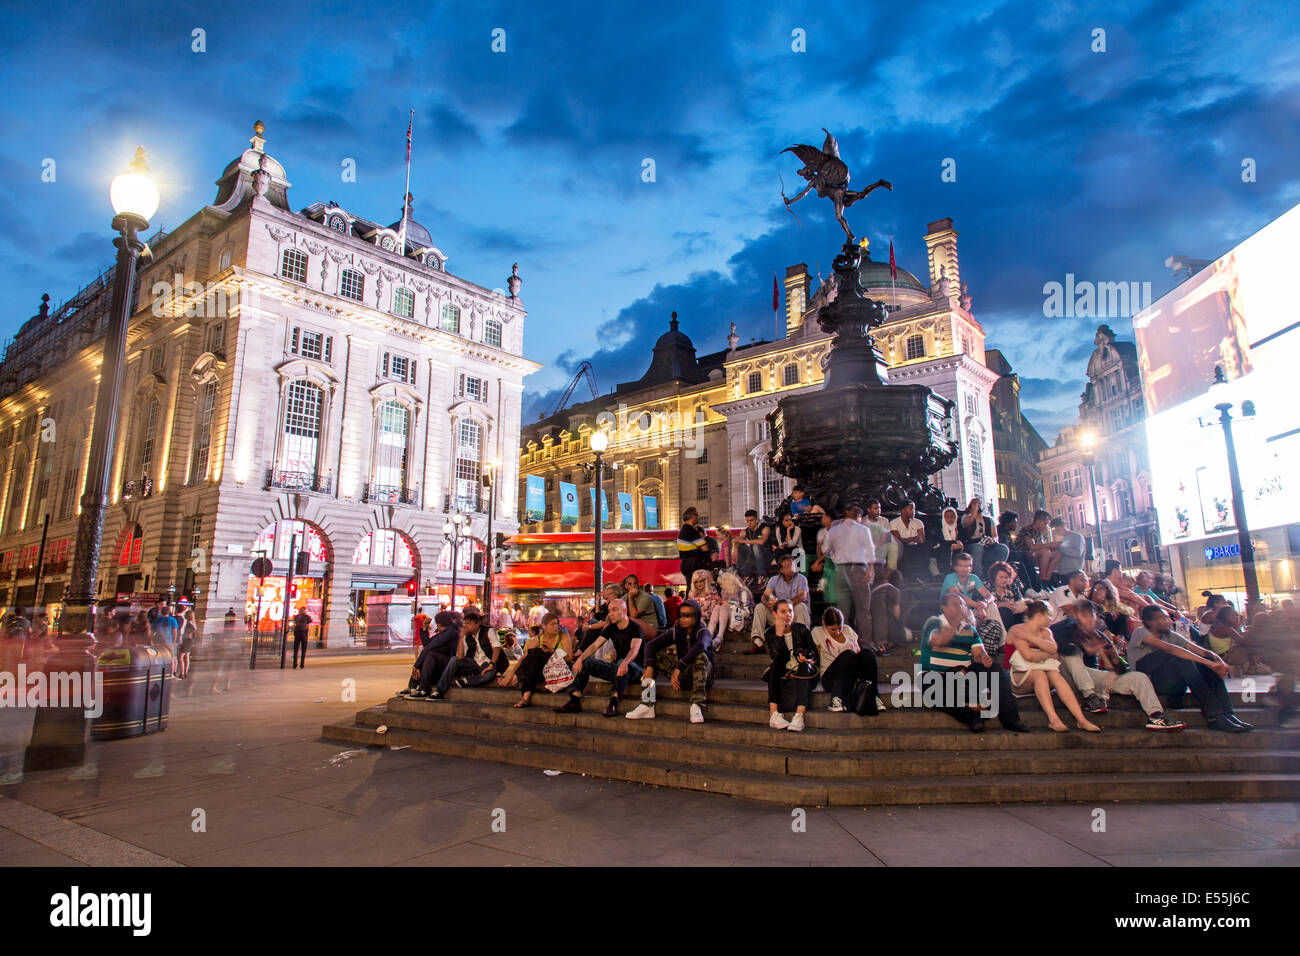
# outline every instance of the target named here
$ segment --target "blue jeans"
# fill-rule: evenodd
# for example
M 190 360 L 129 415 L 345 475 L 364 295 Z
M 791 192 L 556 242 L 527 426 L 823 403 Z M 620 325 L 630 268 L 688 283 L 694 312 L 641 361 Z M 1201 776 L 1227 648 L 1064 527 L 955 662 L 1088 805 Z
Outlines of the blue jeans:
M 570 688 L 571 694 L 581 695 L 590 679 L 596 677 L 607 681 L 613 684 L 613 696 L 622 697 L 625 692 L 629 679 L 640 680 L 643 670 L 641 666 L 633 662 L 629 663 L 626 673 L 622 677 L 617 676 L 619 662 L 608 662 L 593 658 L 583 661 L 583 665 Z

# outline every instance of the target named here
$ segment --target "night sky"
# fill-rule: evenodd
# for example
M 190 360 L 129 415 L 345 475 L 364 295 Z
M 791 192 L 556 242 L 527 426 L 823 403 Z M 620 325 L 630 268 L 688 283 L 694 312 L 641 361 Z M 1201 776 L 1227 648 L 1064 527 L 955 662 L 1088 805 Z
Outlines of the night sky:
M 400 216 L 408 109 L 416 109 L 411 185 L 416 215 L 449 257 L 449 271 L 498 289 L 517 260 L 528 317 L 525 353 L 547 367 L 527 380 L 525 421 L 550 405 L 582 359 L 592 358 L 601 390 L 640 376 L 672 310 L 701 353 L 723 348 L 730 321 L 745 339 L 772 336 L 771 278 L 800 260 L 826 274 L 842 236 L 826 202 L 811 196 L 795 207 L 801 226 L 780 203 L 780 175 L 789 194 L 803 186 L 786 146 L 835 134 L 858 187 L 882 177 L 893 182 L 849 210 L 849 221 L 882 260 L 893 235 L 899 265 L 925 279 L 925 224 L 948 215 L 956 221 L 961 268 L 990 347 L 1002 348 L 1021 375 L 1026 412 L 1049 443 L 1075 413 L 1096 318 L 1043 318 L 1044 282 L 1150 281 L 1156 298 L 1176 282 L 1162 263 L 1172 253 L 1212 259 L 1300 201 L 1300 19 L 1294 4 L 813 3 L 761 4 L 460 3 L 162 4 L 42 4 L 4 16 L 0 114 L 0 276 L 8 298 L 0 336 L 11 337 L 48 291 L 57 305 L 112 262 L 108 184 L 143 143 L 163 196 L 154 226 L 175 227 L 215 196 L 214 180 L 247 144 L 254 119 L 266 123 L 267 150 L 287 167 L 292 208 L 332 199 L 358 215 L 388 224 Z M 342 182 L 341 163 L 356 161 L 357 182 Z M 495 28 L 505 29 L 506 53 L 491 51 Z M 1254 159 L 1256 182 L 1241 181 L 1245 158 Z M 956 162 L 956 182 L 940 179 L 947 157 Z M 192 52 L 194 29 L 203 29 L 206 52 Z M 804 31 L 807 52 L 793 52 L 794 30 Z M 1127 338 L 1131 325 L 1121 317 L 1106 320 Z M 641 178 L 646 158 L 654 159 L 655 182 Z M 1105 52 L 1093 52 L 1096 29 L 1105 30 Z M 56 181 L 41 181 L 52 158 Z

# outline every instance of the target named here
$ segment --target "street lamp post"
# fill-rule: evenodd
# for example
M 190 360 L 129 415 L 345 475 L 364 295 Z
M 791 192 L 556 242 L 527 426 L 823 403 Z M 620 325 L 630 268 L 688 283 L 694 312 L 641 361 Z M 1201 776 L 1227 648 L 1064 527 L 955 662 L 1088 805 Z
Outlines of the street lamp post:
M 1100 510 L 1096 491 L 1095 452 L 1095 433 L 1088 431 L 1082 435 L 1083 451 L 1082 458 L 1084 465 L 1088 468 L 1091 498 L 1097 533 L 1097 556 L 1104 562 L 1105 557 Z
M 146 248 L 138 234 L 146 229 L 158 206 L 158 190 L 149 177 L 145 154 L 141 146 L 127 170 L 114 180 L 109 193 L 115 216 L 111 224 L 119 234 L 114 242 L 118 250 L 85 481 L 71 570 L 59 626 L 60 637 L 56 654 L 45 663 L 51 673 L 79 672 L 89 682 L 95 670 L 93 618 L 109 477 L 112 472 L 115 430 L 122 381 L 126 335 L 133 303 L 137 257 Z M 81 707 L 42 707 L 35 710 L 30 741 L 24 757 L 24 771 L 31 772 L 75 766 L 83 762 L 90 723 Z
M 590 445 L 595 455 L 595 501 L 593 509 L 594 544 L 594 556 L 593 579 L 596 605 L 598 606 L 603 592 L 603 527 L 602 514 L 604 501 L 602 484 L 603 474 L 603 454 L 608 446 L 608 436 L 602 431 L 597 430 L 591 434 Z
M 465 516 L 457 512 L 453 514 L 449 520 L 443 525 L 444 539 L 451 544 L 451 554 L 452 576 L 450 610 L 455 611 L 455 604 L 457 593 L 458 569 L 458 557 L 460 542 L 464 534 Z
M 1246 595 L 1246 616 L 1249 621 L 1260 608 L 1261 602 L 1253 549 L 1247 518 L 1232 429 L 1232 403 L 1226 402 L 1214 405 L 1220 414 L 1218 422 L 1223 427 L 1234 516 L 1242 565 Z M 1251 417 L 1254 413 L 1253 403 L 1242 402 L 1242 417 Z M 1216 367 L 1216 382 L 1222 382 L 1222 370 Z
M 485 572 L 483 610 L 488 616 L 489 625 L 491 624 L 494 559 L 494 541 L 492 528 L 495 503 L 496 472 L 499 464 L 493 460 L 487 464 L 487 470 L 483 478 L 483 482 L 488 488 L 489 494 L 484 572 Z
M 138 235 L 149 227 L 149 219 L 157 210 L 159 199 L 157 188 L 149 177 L 144 148 L 138 148 L 128 170 L 114 179 L 109 196 L 116 215 L 111 225 L 119 234 L 114 243 L 118 249 L 111 305 L 98 390 L 73 561 L 61 627 L 72 634 L 88 633 L 93 628 L 93 613 L 109 481 L 113 465 L 115 432 L 123 373 L 125 343 L 135 281 L 137 259 L 145 245 Z

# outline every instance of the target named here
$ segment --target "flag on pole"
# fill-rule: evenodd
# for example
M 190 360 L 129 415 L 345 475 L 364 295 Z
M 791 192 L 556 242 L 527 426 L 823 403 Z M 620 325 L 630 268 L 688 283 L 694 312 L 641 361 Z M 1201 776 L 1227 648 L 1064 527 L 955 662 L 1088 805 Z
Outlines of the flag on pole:
M 780 337 L 780 325 L 775 318 L 781 312 L 781 286 L 776 280 L 776 272 L 772 273 L 772 338 L 776 339 Z
M 891 278 L 891 303 L 893 307 L 897 308 L 896 297 L 896 286 L 897 270 L 895 258 L 893 240 L 891 235 L 890 240 L 889 263 Z
M 406 136 L 406 187 L 404 192 L 399 242 L 400 255 L 406 255 L 406 232 L 410 201 L 410 164 L 414 112 L 412 108 Z

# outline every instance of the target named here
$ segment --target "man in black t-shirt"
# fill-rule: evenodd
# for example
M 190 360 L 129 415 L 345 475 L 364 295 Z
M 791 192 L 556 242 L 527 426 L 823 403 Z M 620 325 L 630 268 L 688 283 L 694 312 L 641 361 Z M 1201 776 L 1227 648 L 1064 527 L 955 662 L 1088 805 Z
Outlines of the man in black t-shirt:
M 640 680 L 643 670 L 636 662 L 643 642 L 643 631 L 639 622 L 628 617 L 626 603 L 619 597 L 608 602 L 608 617 L 596 640 L 575 659 L 572 666 L 574 677 L 569 701 L 555 710 L 559 713 L 581 713 L 582 693 L 592 676 L 611 682 L 613 686 L 604 717 L 617 717 L 619 703 L 630 679 Z M 607 640 L 615 648 L 616 660 L 612 663 L 597 659 L 593 656 Z

